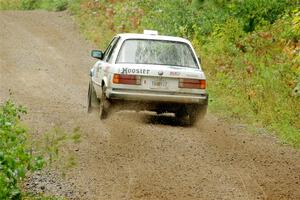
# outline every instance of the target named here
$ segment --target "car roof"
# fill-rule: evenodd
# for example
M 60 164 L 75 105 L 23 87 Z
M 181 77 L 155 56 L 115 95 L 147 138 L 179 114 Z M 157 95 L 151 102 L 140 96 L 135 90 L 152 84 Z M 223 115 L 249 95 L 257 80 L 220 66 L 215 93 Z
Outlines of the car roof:
M 126 33 L 116 35 L 118 36 L 125 40 L 128 39 L 143 39 L 160 40 L 173 41 L 178 42 L 182 42 L 190 44 L 189 40 L 180 37 L 168 36 L 160 35 L 144 34 Z

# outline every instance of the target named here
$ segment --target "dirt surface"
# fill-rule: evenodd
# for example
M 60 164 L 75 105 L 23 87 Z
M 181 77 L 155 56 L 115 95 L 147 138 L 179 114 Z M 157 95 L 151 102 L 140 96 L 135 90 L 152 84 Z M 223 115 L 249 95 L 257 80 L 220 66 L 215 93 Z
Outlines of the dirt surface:
M 247 132 L 245 126 L 229 124 L 209 114 L 201 125 L 193 127 L 180 127 L 171 116 L 156 116 L 148 113 L 120 112 L 112 114 L 110 118 L 102 123 L 95 112 L 89 115 L 85 112 L 89 69 L 93 62 L 88 55 L 93 46 L 84 40 L 69 16 L 65 13 L 51 13 L 42 11 L 28 12 L 0 12 L 0 101 L 3 102 L 8 98 L 10 93 L 17 102 L 26 106 L 29 112 L 25 120 L 31 129 L 34 136 L 38 136 L 56 126 L 68 130 L 80 128 L 82 135 L 81 141 L 74 150 L 76 156 L 77 164 L 66 171 L 64 180 L 71 184 L 77 195 L 69 198 L 86 199 L 229 199 L 300 199 L 300 152 L 289 147 L 282 145 L 274 138 L 265 134 L 255 135 Z M 55 181 L 48 180 L 47 185 Z

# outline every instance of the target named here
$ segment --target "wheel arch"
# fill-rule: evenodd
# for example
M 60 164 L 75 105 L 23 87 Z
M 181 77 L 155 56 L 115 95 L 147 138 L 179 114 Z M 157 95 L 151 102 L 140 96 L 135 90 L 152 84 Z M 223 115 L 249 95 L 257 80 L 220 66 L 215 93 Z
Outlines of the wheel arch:
M 107 77 L 103 77 L 103 78 L 101 82 L 101 95 L 103 92 L 103 88 L 106 87 L 107 89 L 108 85 L 108 78 Z M 105 95 L 106 95 L 106 94 L 105 93 Z
M 108 78 L 107 77 L 103 77 L 102 81 L 101 82 L 101 88 L 106 87 L 108 87 Z

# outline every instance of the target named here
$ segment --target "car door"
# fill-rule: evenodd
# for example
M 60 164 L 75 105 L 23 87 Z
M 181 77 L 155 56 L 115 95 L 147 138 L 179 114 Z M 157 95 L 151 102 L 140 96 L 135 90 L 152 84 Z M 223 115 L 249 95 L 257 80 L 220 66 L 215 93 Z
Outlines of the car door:
M 119 39 L 119 37 L 114 37 L 113 39 L 108 46 L 104 53 L 103 61 L 102 59 L 98 64 L 96 68 L 96 80 L 101 87 L 102 87 L 102 81 L 104 78 L 106 74 L 105 73 L 105 69 L 108 65 L 108 63 L 110 60 L 112 53 L 113 52 L 116 45 Z

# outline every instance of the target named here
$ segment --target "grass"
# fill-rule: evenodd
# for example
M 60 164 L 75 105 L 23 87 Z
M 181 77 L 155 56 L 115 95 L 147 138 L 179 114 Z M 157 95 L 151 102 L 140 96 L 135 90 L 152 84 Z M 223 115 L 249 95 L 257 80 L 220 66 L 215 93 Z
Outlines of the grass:
M 0 0 L 0 10 L 14 10 L 18 9 L 22 10 L 26 10 L 43 9 L 51 11 L 62 11 L 67 9 L 69 4 L 69 1 L 67 0 Z
M 299 68 L 300 64 L 296 54 L 288 48 L 294 49 L 293 45 L 297 45 L 299 43 L 284 39 L 284 34 L 279 30 L 288 25 L 289 21 L 279 20 L 276 23 L 246 35 L 238 41 L 245 49 L 242 51 L 237 48 L 227 50 L 218 42 L 223 42 L 224 38 L 214 38 L 214 42 L 204 46 L 201 50 L 208 59 L 206 65 L 216 67 L 208 67 L 206 71 L 210 74 L 209 79 L 212 84 L 210 88 L 211 95 L 213 98 L 210 108 L 214 112 L 244 121 L 250 124 L 267 128 L 271 132 L 275 132 L 281 138 L 284 143 L 288 143 L 298 147 L 300 143 L 300 120 L 299 111 L 300 109 L 299 96 L 293 92 L 297 86 L 300 77 Z M 219 52 L 227 52 L 230 54 L 220 58 Z M 214 47 L 222 47 L 221 51 Z
M 42 138 L 37 138 L 39 139 L 34 140 L 33 144 L 35 147 L 44 158 L 48 167 L 55 168 L 61 171 L 63 176 L 66 172 L 66 171 L 75 166 L 76 166 L 76 156 L 72 149 L 74 145 L 78 145 L 81 140 L 81 131 L 79 127 L 74 128 L 71 132 L 67 132 L 60 127 L 54 127 L 47 132 L 43 134 Z
M 83 1 L 71 10 L 80 25 L 82 31 L 86 38 L 97 44 L 99 48 L 104 49 L 114 34 L 120 32 L 140 32 L 144 29 L 154 28 L 162 34 L 168 34 L 186 37 L 192 41 L 198 55 L 202 57 L 204 69 L 208 78 L 208 88 L 211 98 L 209 108 L 211 112 L 229 119 L 265 128 L 271 133 L 275 133 L 282 141 L 296 147 L 300 145 L 300 118 L 299 114 L 300 106 L 299 92 L 300 78 L 300 58 L 299 54 L 300 46 L 298 39 L 300 35 L 299 11 L 293 7 L 286 7 L 289 11 L 284 15 L 278 15 L 278 20 L 272 15 L 272 23 L 266 22 L 263 15 L 257 25 L 249 28 L 254 30 L 250 32 L 245 32 L 245 26 L 241 21 L 248 19 L 248 16 L 241 20 L 237 17 L 228 17 L 222 7 L 214 7 L 215 16 L 207 16 L 213 18 L 220 17 L 221 19 L 211 26 L 205 25 L 201 28 L 195 24 L 191 25 L 193 29 L 192 34 L 189 25 L 194 20 L 187 7 L 180 11 L 174 10 L 175 3 L 159 2 L 150 5 L 148 1 L 124 1 L 109 3 L 87 1 Z M 184 11 L 190 22 L 178 18 L 186 17 L 180 13 Z M 203 34 L 203 29 L 207 26 L 205 33 L 210 30 L 210 34 Z M 283 0 L 275 8 L 282 6 Z M 272 5 L 268 5 L 268 9 L 272 9 Z M 130 16 L 125 13 L 135 13 Z M 246 6 L 252 6 L 251 2 Z M 223 14 L 218 16 L 218 12 Z M 211 7 L 214 5 L 206 4 Z
M 82 32 L 87 39 L 95 43 L 99 48 L 104 49 L 114 34 L 121 32 L 140 32 L 144 29 L 156 29 L 162 34 L 180 36 L 185 37 L 192 41 L 198 55 L 201 55 L 204 69 L 208 78 L 208 88 L 211 98 L 209 108 L 215 114 L 255 126 L 264 128 L 277 135 L 284 143 L 288 143 L 294 146 L 300 146 L 300 66 L 300 5 L 298 1 L 272 0 L 267 1 L 255 0 L 250 0 L 244 3 L 237 1 L 195 0 L 190 1 L 186 0 L 163 1 L 135 0 L 130 1 L 126 0 L 118 1 L 101 0 L 97 1 L 90 0 L 58 1 L 41 0 L 42 2 L 32 8 L 43 8 L 49 10 L 60 10 L 58 4 L 62 4 L 64 9 L 68 8 L 80 26 Z M 29 5 L 33 0 L 24 0 L 14 1 L 0 0 L 0 5 L 4 5 L 8 8 L 22 8 L 17 2 L 25 2 Z

